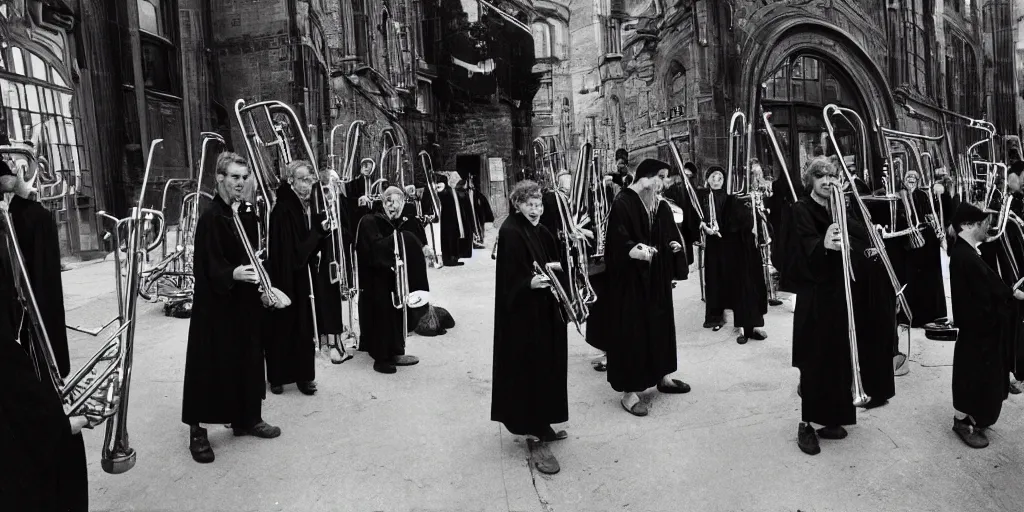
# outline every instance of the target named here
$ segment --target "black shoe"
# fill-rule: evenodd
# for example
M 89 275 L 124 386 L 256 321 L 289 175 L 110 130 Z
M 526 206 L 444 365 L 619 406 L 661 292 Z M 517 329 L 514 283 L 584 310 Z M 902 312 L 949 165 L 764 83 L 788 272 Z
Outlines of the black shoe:
M 778 306 L 783 304 L 783 301 L 782 301 L 778 299 L 770 299 L 767 303 L 771 306 Z
M 281 435 L 281 429 L 278 427 L 269 425 L 265 421 L 261 421 L 256 424 L 248 428 L 233 428 L 233 432 L 235 436 L 252 436 L 267 439 L 275 438 Z
M 887 400 L 877 400 L 873 399 L 863 406 L 864 409 L 871 409 L 884 406 L 890 402 Z
M 817 430 L 817 435 L 823 439 L 838 440 L 846 438 L 848 433 L 843 426 L 832 426 L 830 427 L 824 427 Z
M 736 340 L 738 344 L 742 345 L 746 344 L 748 340 L 746 336 L 740 335 L 739 337 L 738 335 L 737 340 Z
M 191 427 L 190 432 L 190 438 L 189 449 L 194 460 L 199 463 L 212 463 L 215 459 L 215 455 L 209 442 L 206 429 L 199 427 Z
M 279 385 L 271 385 L 270 389 L 273 394 L 280 395 L 283 393 L 283 386 Z
M 312 396 L 316 393 L 317 389 L 316 383 L 313 381 L 309 381 L 307 382 L 301 382 L 297 383 L 298 390 L 304 394 L 308 396 Z
M 821 452 L 817 436 L 814 429 L 808 424 L 802 422 L 798 428 L 798 446 L 800 450 L 809 455 L 816 455 Z
M 373 367 L 374 370 L 380 373 L 389 374 L 393 374 L 397 372 L 396 366 L 390 362 L 380 361 L 375 361 Z
M 746 335 L 749 339 L 756 340 L 763 340 L 767 339 L 767 333 L 763 329 L 757 328 L 753 328 L 750 333 Z M 746 330 L 743 331 L 746 332 Z
M 979 449 L 987 447 L 990 444 L 987 438 L 980 429 L 975 428 L 970 420 L 966 418 L 962 420 L 954 418 L 954 424 L 952 429 L 961 439 L 964 443 L 973 448 Z

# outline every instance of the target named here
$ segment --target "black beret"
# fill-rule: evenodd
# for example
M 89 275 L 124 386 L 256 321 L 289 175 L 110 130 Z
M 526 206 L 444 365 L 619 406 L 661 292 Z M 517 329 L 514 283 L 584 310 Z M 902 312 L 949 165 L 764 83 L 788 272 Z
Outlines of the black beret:
M 992 213 L 991 211 L 983 210 L 967 201 L 961 201 L 957 206 L 952 219 L 953 226 L 960 226 L 974 224 L 982 221 Z

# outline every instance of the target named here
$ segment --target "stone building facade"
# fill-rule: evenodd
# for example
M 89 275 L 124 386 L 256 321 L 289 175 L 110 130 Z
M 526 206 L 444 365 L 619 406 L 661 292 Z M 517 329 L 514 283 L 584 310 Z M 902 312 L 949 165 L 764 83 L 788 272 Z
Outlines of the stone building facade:
M 620 147 L 628 149 L 633 166 L 645 157 L 670 158 L 666 141 L 673 138 L 685 159 L 693 160 L 701 168 L 727 165 L 729 119 L 737 109 L 757 124 L 763 110 L 771 113 L 792 176 L 823 139 L 822 106 L 832 102 L 858 111 L 867 123 L 928 134 L 948 133 L 958 143 L 980 137 L 953 114 L 991 120 L 1001 135 L 1017 135 L 1020 126 L 1013 107 L 1012 0 L 774 0 L 689 0 L 672 3 L 664 0 L 567 0 L 569 45 L 568 65 L 571 81 L 573 118 L 568 133 L 571 152 L 587 139 L 608 152 Z M 755 152 L 770 163 L 774 159 L 760 126 L 755 124 Z M 868 165 L 877 173 L 880 168 L 881 140 L 872 138 Z M 858 145 L 849 127 L 839 127 L 840 146 Z

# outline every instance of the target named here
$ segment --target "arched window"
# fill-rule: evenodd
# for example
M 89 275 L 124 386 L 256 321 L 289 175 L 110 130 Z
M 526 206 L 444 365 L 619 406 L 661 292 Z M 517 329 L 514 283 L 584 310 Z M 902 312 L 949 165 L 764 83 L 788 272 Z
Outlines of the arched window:
M 666 105 L 670 112 L 674 111 L 674 115 L 685 115 L 687 110 L 689 90 L 686 70 L 680 63 L 674 62 L 670 69 L 666 84 Z
M 140 30 L 164 37 L 166 37 L 166 32 L 163 25 L 163 16 L 161 10 L 161 0 L 137 0 L 138 7 L 139 25 Z
M 551 27 L 545 22 L 537 22 L 532 25 L 532 31 L 534 42 L 535 58 L 540 59 L 552 57 L 551 44 Z

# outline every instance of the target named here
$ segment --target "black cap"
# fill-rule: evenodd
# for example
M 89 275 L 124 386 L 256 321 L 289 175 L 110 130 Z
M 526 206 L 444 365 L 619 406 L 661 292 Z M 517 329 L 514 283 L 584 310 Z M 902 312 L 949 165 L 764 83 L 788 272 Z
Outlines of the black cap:
M 705 172 L 705 180 L 709 179 L 712 174 L 716 172 L 721 173 L 725 178 L 725 170 L 718 166 L 710 166 Z
M 628 162 L 628 153 L 625 149 L 621 148 L 620 148 L 616 150 L 615 157 L 616 160 L 624 160 Z
M 952 224 L 958 227 L 977 223 L 982 221 L 994 212 L 990 210 L 983 210 L 967 201 L 961 201 L 957 206 L 954 214 L 952 218 Z
M 660 170 L 672 168 L 667 162 L 649 158 L 642 161 L 637 167 L 635 171 L 635 178 L 640 179 L 650 177 L 657 175 Z

